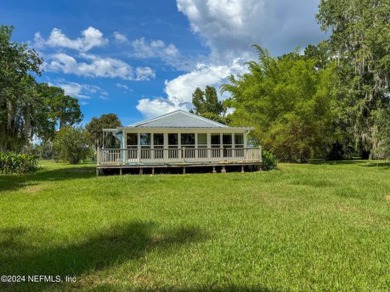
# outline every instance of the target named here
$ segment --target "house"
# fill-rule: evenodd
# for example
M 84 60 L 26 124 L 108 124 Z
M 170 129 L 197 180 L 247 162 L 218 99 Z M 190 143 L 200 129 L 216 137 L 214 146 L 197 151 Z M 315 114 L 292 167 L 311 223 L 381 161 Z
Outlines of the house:
M 124 169 L 135 169 L 142 173 L 147 170 L 153 173 L 160 168 L 181 168 L 184 174 L 187 168 L 200 167 L 208 167 L 214 172 L 218 170 L 225 172 L 228 166 L 240 167 L 243 172 L 245 167 L 261 164 L 261 148 L 248 147 L 248 133 L 253 129 L 248 127 L 231 127 L 182 110 L 178 110 L 161 116 L 136 123 L 128 126 L 115 129 L 103 129 L 104 134 L 111 133 L 120 140 L 120 148 L 103 148 L 98 150 L 97 157 L 97 174 L 102 173 L 107 169 L 118 169 L 121 175 Z

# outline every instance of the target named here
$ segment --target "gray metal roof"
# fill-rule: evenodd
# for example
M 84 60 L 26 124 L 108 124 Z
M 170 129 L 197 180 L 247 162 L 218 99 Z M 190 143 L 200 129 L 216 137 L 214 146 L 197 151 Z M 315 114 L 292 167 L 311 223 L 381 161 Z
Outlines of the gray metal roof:
M 129 125 L 128 127 L 139 128 L 229 128 L 228 126 L 208 119 L 182 110 L 178 110 L 161 116 Z

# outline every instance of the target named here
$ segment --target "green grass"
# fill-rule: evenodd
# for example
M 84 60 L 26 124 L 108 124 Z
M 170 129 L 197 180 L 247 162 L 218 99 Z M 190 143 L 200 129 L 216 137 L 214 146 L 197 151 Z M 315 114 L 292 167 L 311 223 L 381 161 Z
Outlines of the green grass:
M 46 162 L 36 174 L 0 176 L 0 275 L 56 275 L 76 277 L 76 283 L 0 283 L 0 291 L 63 290 L 97 290 L 101 291 L 156 290 L 194 291 L 211 290 L 220 291 L 265 290 L 389 291 L 390 287 L 390 165 L 386 163 L 368 163 L 363 160 L 333 164 L 313 165 L 280 164 L 278 170 L 267 172 L 211 174 L 165 175 L 134 175 L 95 177 L 94 165 L 70 166 Z

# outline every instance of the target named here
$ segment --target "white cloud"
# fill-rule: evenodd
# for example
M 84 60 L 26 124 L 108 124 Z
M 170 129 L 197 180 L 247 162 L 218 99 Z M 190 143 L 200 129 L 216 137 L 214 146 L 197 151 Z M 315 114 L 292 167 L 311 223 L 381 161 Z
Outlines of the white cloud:
M 170 62 L 174 61 L 180 54 L 177 48 L 172 44 L 167 45 L 161 40 L 152 40 L 148 42 L 143 37 L 133 41 L 132 40 L 131 45 L 134 51 L 134 56 L 138 58 L 160 58 L 165 61 Z
M 155 77 L 155 72 L 149 67 L 137 67 L 136 70 L 136 80 L 148 80 Z
M 76 82 L 67 82 L 64 80 L 59 80 L 54 84 L 50 84 L 61 88 L 64 90 L 65 94 L 76 98 L 85 100 L 89 99 L 93 96 L 97 95 L 100 97 L 107 97 L 108 93 L 104 90 L 98 86 L 94 85 L 84 84 L 80 84 Z
M 74 74 L 80 76 L 97 77 L 120 78 L 126 80 L 147 80 L 155 77 L 154 71 L 148 67 L 137 67 L 134 71 L 133 67 L 121 60 L 114 58 L 104 58 L 89 54 L 80 54 L 80 57 L 85 61 L 80 61 L 75 58 L 64 53 L 58 53 L 49 57 L 45 67 L 46 71 L 61 72 L 68 74 Z
M 298 0 L 294 1 L 286 0 L 275 1 L 271 0 L 177 0 L 177 8 L 188 17 L 192 31 L 200 36 L 211 51 L 212 60 L 226 61 L 237 57 L 254 58 L 254 51 L 250 45 L 258 44 L 268 49 L 274 54 L 280 54 L 290 51 L 299 45 L 304 46 L 310 43 L 316 43 L 324 37 L 315 20 L 319 0 Z
M 290 51 L 297 46 L 304 46 L 310 43 L 315 44 L 325 37 L 316 23 L 315 16 L 318 6 L 319 0 L 298 0 L 294 1 L 286 0 L 275 1 L 268 0 L 177 0 L 178 10 L 188 17 L 192 31 L 200 36 L 205 44 L 210 50 L 210 55 L 204 59 L 203 64 L 199 65 L 193 70 L 165 83 L 166 98 L 159 97 L 154 99 L 146 98 L 140 100 L 137 109 L 146 117 L 156 116 L 178 108 L 189 108 L 192 100 L 192 94 L 197 87 L 203 88 L 207 85 L 219 86 L 226 81 L 226 76 L 242 74 L 247 70 L 240 60 L 255 60 L 257 56 L 251 45 L 258 44 L 266 48 L 274 55 L 279 55 Z M 142 38 L 132 43 L 133 47 L 139 51 L 139 57 L 148 57 L 155 56 L 157 49 L 166 48 L 161 42 L 149 43 Z M 220 99 L 226 98 L 219 95 Z
M 35 45 L 36 47 L 41 48 L 47 46 L 52 47 L 56 47 L 72 49 L 82 52 L 86 52 L 90 50 L 95 47 L 100 47 L 106 45 L 109 41 L 103 37 L 103 33 L 99 30 L 93 27 L 89 27 L 81 32 L 81 37 L 75 39 L 71 39 L 66 36 L 60 29 L 54 28 L 51 32 L 48 39 L 46 40 L 37 32 L 34 37 Z
M 168 100 L 160 97 L 160 98 L 151 99 L 147 98 L 141 99 L 136 107 L 143 115 L 146 118 L 150 118 L 158 116 L 181 108 L 182 109 L 186 109 L 186 107 L 182 105 L 177 105 L 172 103 Z
M 182 75 L 172 80 L 165 82 L 165 91 L 168 97 L 166 98 L 159 97 L 154 99 L 146 98 L 140 100 L 136 108 L 147 118 L 163 114 L 180 108 L 189 110 L 192 106 L 192 94 L 198 86 L 203 89 L 208 85 L 216 86 L 218 88 L 231 74 L 235 75 L 244 73 L 246 70 L 246 66 L 242 65 L 238 59 L 237 59 L 228 65 L 213 65 L 199 64 L 196 69 L 188 73 Z M 219 98 L 222 99 L 221 95 Z
M 123 43 L 127 43 L 128 41 L 127 37 L 125 35 L 118 32 L 114 32 L 114 37 L 117 42 Z
M 116 87 L 123 89 L 125 91 L 129 91 L 127 92 L 134 91 L 126 85 L 124 84 L 118 83 L 117 82 Z

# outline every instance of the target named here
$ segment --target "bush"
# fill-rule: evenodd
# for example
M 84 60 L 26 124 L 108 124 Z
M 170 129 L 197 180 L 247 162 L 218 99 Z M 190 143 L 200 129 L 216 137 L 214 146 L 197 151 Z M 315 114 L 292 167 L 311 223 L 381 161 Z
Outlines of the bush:
M 18 154 L 11 152 L 0 152 L 0 174 L 24 173 L 34 171 L 38 169 L 38 157 L 34 155 Z
M 269 170 L 275 169 L 277 166 L 277 162 L 278 162 L 276 158 L 271 152 L 265 150 L 263 151 L 262 152 L 262 160 L 261 169 L 266 171 Z
M 56 161 L 63 161 L 67 162 L 71 164 L 77 164 L 86 158 L 90 151 L 87 144 L 88 143 L 87 138 L 85 131 L 81 128 L 75 128 L 68 126 L 60 129 L 56 134 L 56 136 L 53 142 L 54 157 Z

